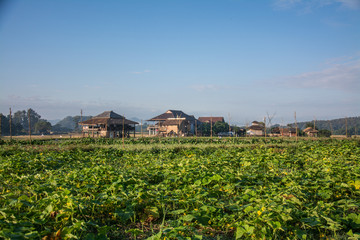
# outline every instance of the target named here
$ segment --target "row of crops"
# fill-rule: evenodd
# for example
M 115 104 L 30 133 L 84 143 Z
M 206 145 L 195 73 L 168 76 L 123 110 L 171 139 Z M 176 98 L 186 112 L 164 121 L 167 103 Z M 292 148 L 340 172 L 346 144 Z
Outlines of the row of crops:
M 148 146 L 143 148 L 122 148 L 119 140 L 94 139 L 33 141 L 32 146 L 27 142 L 3 142 L 0 151 L 0 239 L 284 239 L 358 239 L 360 235 L 360 142 L 353 140 L 295 141 L 283 139 L 177 139 L 155 139 L 127 139 L 125 145 Z

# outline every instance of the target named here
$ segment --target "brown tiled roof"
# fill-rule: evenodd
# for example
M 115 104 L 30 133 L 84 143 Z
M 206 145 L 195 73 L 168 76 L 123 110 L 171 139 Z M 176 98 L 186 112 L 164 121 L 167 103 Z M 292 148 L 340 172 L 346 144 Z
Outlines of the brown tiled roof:
M 257 125 L 253 125 L 248 128 L 251 130 L 262 130 L 265 128 L 263 126 Z
M 169 110 L 164 113 L 155 117 L 152 118 L 146 121 L 164 121 L 170 118 L 184 118 L 188 120 L 195 120 L 194 116 L 192 116 L 188 115 L 183 112 L 179 110 Z
M 309 128 L 305 128 L 303 131 L 307 133 L 307 132 L 316 133 L 318 132 L 318 130 L 311 128 L 313 127 L 307 127 Z
M 212 122 L 213 123 L 220 122 L 224 122 L 224 118 L 222 117 L 199 117 L 198 119 L 199 121 L 204 123 L 208 123 Z
M 282 131 L 284 133 L 296 133 L 296 129 L 294 128 L 282 128 L 281 132 Z
M 136 122 L 129 120 L 118 114 L 112 111 L 106 111 L 88 120 L 80 122 L 79 124 L 82 125 L 87 125 L 106 124 L 115 124 L 120 125 L 124 123 L 125 124 L 129 124 L 133 125 L 134 124 L 138 124 L 138 122 Z
M 92 118 L 106 118 L 121 119 L 124 117 L 112 111 L 106 111 Z

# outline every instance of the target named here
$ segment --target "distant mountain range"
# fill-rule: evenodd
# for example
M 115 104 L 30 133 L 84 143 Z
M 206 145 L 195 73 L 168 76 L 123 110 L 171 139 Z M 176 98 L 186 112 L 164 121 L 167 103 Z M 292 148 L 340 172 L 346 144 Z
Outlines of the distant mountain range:
M 315 122 L 315 126 L 318 130 L 322 130 L 322 129 L 331 131 L 333 135 L 342 135 L 346 134 L 346 130 L 349 135 L 359 135 L 360 133 L 360 117 L 351 117 L 347 118 L 342 118 L 330 120 L 316 120 Z M 307 124 L 313 126 L 314 122 L 315 121 L 309 121 L 307 122 L 298 122 L 297 124 L 300 129 L 305 129 Z M 291 126 L 295 126 L 295 123 L 292 123 Z

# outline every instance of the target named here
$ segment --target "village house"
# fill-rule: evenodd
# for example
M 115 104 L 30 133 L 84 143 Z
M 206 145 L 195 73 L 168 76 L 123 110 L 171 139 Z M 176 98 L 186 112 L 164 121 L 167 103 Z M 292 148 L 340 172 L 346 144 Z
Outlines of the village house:
M 175 136 L 185 136 L 189 135 L 194 134 L 195 128 L 195 122 L 197 121 L 194 116 L 185 114 L 185 113 L 179 110 L 169 110 L 164 113 L 146 121 L 152 121 L 156 124 L 148 126 L 149 135 Z
M 253 121 L 251 126 L 248 129 L 247 134 L 251 136 L 263 136 L 264 134 L 264 126 L 260 123 L 256 121 Z
M 312 137 L 317 137 L 318 135 L 318 133 L 319 131 L 311 127 L 308 127 L 303 130 L 303 131 L 306 135 L 307 133 L 307 136 Z
M 282 127 L 276 127 L 271 130 L 271 136 L 280 136 L 291 137 L 295 137 L 296 135 L 296 128 Z
M 118 138 L 124 136 L 130 137 L 130 132 L 133 132 L 135 138 L 135 125 L 139 123 L 127 119 L 124 117 L 112 111 L 106 111 L 88 120 L 80 122 L 79 125 L 82 125 L 82 129 L 83 135 L 94 137 Z

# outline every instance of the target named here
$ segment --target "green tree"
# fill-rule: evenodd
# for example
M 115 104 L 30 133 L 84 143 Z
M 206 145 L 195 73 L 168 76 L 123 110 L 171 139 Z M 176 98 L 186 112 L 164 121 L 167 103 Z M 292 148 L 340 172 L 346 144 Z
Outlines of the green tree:
M 319 130 L 318 136 L 321 137 L 330 137 L 331 135 L 331 131 L 326 129 L 323 129 Z
M 229 132 L 229 127 L 228 123 L 224 122 L 219 122 L 221 121 L 217 122 L 213 125 L 213 134 L 217 134 L 221 132 Z
M 210 123 L 202 123 L 197 126 L 198 130 L 198 133 L 199 131 L 202 135 L 203 136 L 210 136 L 211 132 L 211 127 Z
M 2 114 L 1 115 L 1 135 L 5 136 L 6 135 L 10 135 L 10 115 L 6 116 Z M 11 129 L 12 135 L 17 135 L 22 133 L 23 129 L 23 127 L 18 123 L 14 123 L 13 117 L 12 119 Z
M 50 133 L 51 127 L 52 127 L 50 122 L 41 119 L 41 120 L 38 121 L 35 125 L 35 133 L 46 134 Z
M 32 109 L 30 109 L 32 108 L 28 109 L 28 116 L 30 116 L 30 119 L 31 129 L 33 133 L 35 128 L 36 123 L 40 120 L 41 116 Z M 27 129 L 28 131 L 28 128 Z
M 2 136 L 7 135 L 9 135 L 10 131 L 9 124 L 9 118 L 2 114 L 0 115 L 1 119 L 1 134 Z
M 24 133 L 28 130 L 28 121 L 27 112 L 24 110 L 20 111 L 18 111 L 13 114 L 12 118 L 12 122 L 14 125 L 16 130 L 15 130 L 17 134 Z

